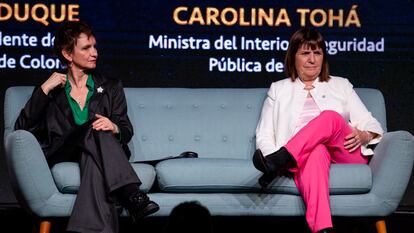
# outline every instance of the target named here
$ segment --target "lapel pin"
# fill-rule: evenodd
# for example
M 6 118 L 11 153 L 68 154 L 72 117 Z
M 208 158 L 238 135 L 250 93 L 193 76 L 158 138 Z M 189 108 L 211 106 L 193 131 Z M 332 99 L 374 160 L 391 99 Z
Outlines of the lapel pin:
M 97 92 L 99 93 L 102 93 L 104 89 L 100 86 L 97 88 Z

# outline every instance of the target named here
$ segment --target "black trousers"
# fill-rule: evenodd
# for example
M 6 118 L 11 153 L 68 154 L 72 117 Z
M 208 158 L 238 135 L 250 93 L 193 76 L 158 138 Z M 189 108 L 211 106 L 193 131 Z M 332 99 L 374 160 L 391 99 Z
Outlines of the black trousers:
M 78 161 L 80 165 L 81 181 L 77 196 L 67 228 L 68 231 L 91 233 L 99 232 L 108 233 L 114 233 L 118 232 L 118 215 L 115 204 L 116 197 L 112 196 L 113 191 L 125 185 L 133 183 L 142 184 L 129 162 L 121 145 L 115 136 L 109 131 L 97 131 L 92 129 L 90 125 L 82 125 L 72 133 L 64 145 L 55 155 L 50 158 L 49 164 L 53 164 L 64 161 Z

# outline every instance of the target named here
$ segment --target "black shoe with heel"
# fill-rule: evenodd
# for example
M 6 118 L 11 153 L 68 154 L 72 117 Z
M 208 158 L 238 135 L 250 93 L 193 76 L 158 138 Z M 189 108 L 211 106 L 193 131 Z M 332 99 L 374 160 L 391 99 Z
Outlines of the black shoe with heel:
M 127 204 L 126 203 L 126 207 L 128 210 L 129 214 L 134 222 L 137 222 L 144 217 L 154 213 L 158 211 L 160 206 L 156 203 L 150 200 L 148 196 L 144 193 L 140 191 L 138 191 L 130 196 L 130 197 Z
M 253 160 L 254 167 L 265 174 L 269 174 L 270 172 L 266 164 L 266 162 L 265 158 L 262 153 L 260 149 L 257 149 L 254 153 L 252 160 Z
M 271 175 L 263 174 L 258 180 L 258 182 L 263 189 L 263 191 L 265 191 L 265 187 L 266 189 L 272 181 L 278 176 L 276 175 Z

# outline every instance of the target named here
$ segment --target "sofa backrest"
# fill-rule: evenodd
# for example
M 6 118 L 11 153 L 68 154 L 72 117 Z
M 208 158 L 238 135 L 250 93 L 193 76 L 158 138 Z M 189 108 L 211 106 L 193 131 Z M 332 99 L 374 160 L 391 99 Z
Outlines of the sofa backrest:
M 134 127 L 134 136 L 129 145 L 133 155 L 131 161 L 140 161 L 153 160 L 177 155 L 185 151 L 193 151 L 198 153 L 200 157 L 215 158 L 228 158 L 249 159 L 255 149 L 255 129 L 268 88 L 199 88 L 195 89 L 185 88 L 125 88 L 128 106 L 128 114 Z M 13 130 L 15 121 L 20 111 L 32 93 L 33 87 L 29 86 L 9 87 L 6 92 L 4 108 L 5 136 Z M 386 119 L 384 98 L 379 90 L 366 88 L 355 88 L 358 94 L 369 110 L 378 120 L 386 131 Z
M 126 89 L 126 94 L 128 101 L 128 112 L 135 129 L 135 135 L 129 148 L 134 152 L 134 160 L 148 160 L 177 155 L 185 151 L 193 151 L 198 153 L 200 157 L 231 158 L 247 159 L 255 150 L 255 130 L 267 89 L 202 89 L 168 88 L 148 88 L 146 89 Z

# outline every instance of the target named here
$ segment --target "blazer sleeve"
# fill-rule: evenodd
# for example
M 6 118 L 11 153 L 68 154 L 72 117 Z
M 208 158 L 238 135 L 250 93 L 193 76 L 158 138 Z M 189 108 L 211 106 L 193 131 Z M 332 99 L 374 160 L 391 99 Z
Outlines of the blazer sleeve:
M 350 115 L 350 122 L 351 126 L 363 131 L 369 131 L 378 134 L 379 136 L 371 140 L 367 145 L 377 144 L 381 139 L 383 134 L 383 130 L 380 123 L 372 115 L 368 110 L 359 97 L 353 88 L 352 84 L 348 81 L 347 83 L 348 85 L 346 89 L 347 103 Z M 362 153 L 365 155 L 369 155 L 373 154 L 373 151 L 366 147 L 366 145 L 362 147 Z
M 256 148 L 260 149 L 264 155 L 271 154 L 277 150 L 276 146 L 274 120 L 274 108 L 276 95 L 275 90 L 275 86 L 273 83 L 268 91 L 267 96 L 264 102 L 262 109 L 261 115 L 256 129 Z
M 44 129 L 43 125 L 46 117 L 46 110 L 50 102 L 50 98 L 46 95 L 40 87 L 36 87 L 33 92 L 30 98 L 21 111 L 16 121 L 14 126 L 15 130 L 21 129 L 29 131 L 34 134 L 38 134 L 42 129 Z
M 119 80 L 113 88 L 112 97 L 113 101 L 112 108 L 111 121 L 112 121 L 118 126 L 120 133 L 120 140 L 121 144 L 127 144 L 131 139 L 133 135 L 133 128 L 129 118 L 127 114 L 127 104 L 123 87 L 122 82 Z

